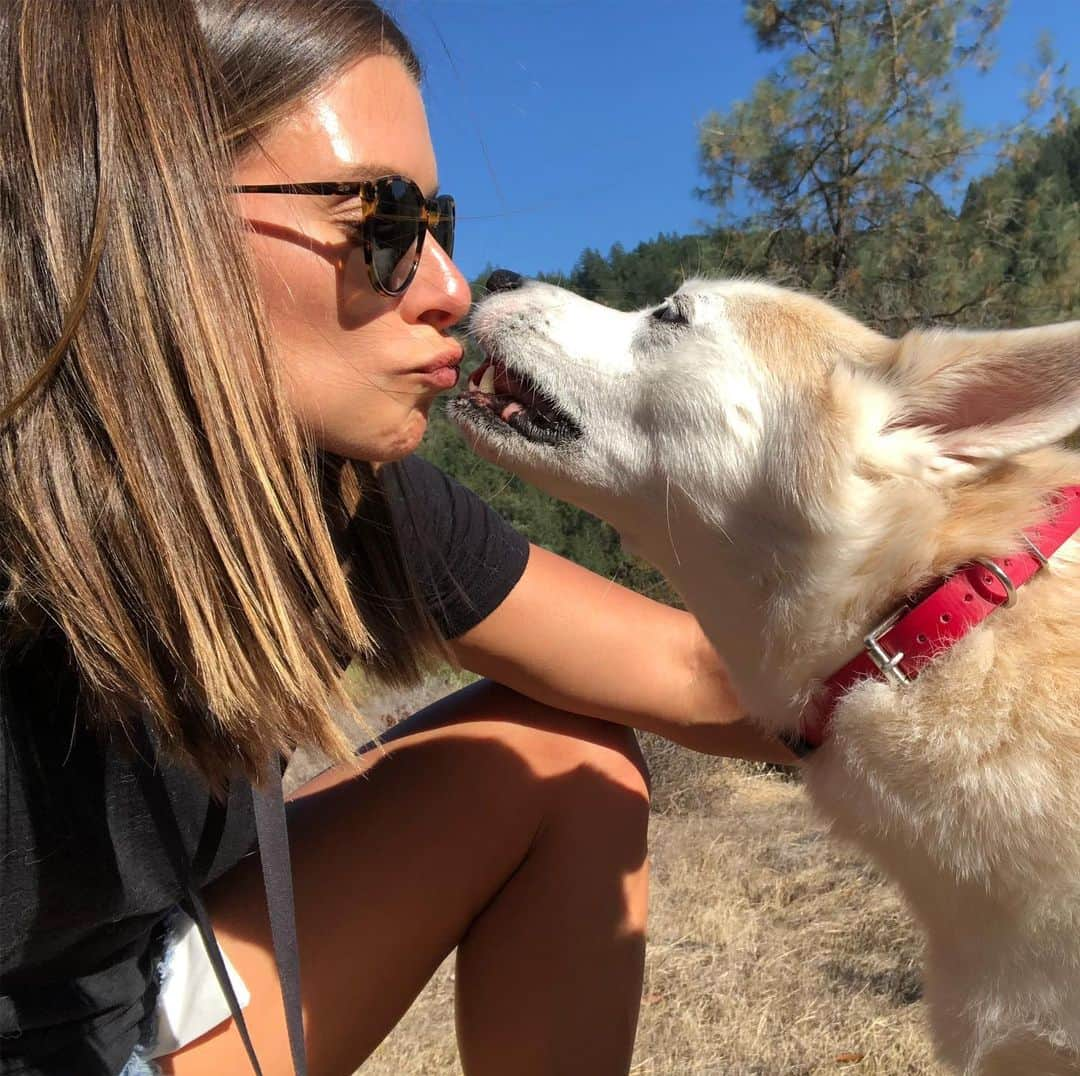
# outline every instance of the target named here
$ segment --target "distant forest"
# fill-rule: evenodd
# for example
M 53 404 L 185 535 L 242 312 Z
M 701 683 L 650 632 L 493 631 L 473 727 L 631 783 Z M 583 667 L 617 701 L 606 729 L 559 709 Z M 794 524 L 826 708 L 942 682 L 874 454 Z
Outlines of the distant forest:
M 822 295 L 888 335 L 899 336 L 914 326 L 1017 327 L 1080 318 L 1080 112 L 1074 92 L 1053 82 L 1064 73 L 1044 45 L 1043 72 L 1032 92 L 1032 107 L 1054 105 L 1052 118 L 1038 126 L 1029 121 L 1003 133 L 962 128 L 948 79 L 959 65 L 978 62 L 990 43 L 1004 4 L 984 2 L 975 16 L 944 0 L 752 0 L 746 13 L 761 48 L 778 50 L 784 62 L 725 116 L 709 116 L 699 125 L 703 199 L 716 206 L 721 223 L 703 235 L 664 235 L 631 249 L 584 250 L 570 274 L 546 274 L 543 278 L 618 309 L 631 310 L 659 302 L 691 275 L 755 277 Z M 477 492 L 534 542 L 661 600 L 674 600 L 656 573 L 622 552 L 611 528 L 475 457 L 437 408 L 421 453 Z M 950 205 L 940 192 L 962 175 L 973 154 L 992 144 L 997 166 L 968 185 L 959 204 Z M 739 219 L 724 214 L 733 201 L 753 207 Z M 474 283 L 474 296 L 483 295 L 483 279 Z

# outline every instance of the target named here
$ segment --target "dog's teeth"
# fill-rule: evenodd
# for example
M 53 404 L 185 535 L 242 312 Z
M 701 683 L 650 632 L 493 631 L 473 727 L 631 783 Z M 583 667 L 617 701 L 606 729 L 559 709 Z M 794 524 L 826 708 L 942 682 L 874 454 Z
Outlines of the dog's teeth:
M 485 370 L 482 376 L 478 386 L 479 391 L 486 394 L 490 394 L 494 392 L 495 384 L 495 377 L 493 367 L 489 365 Z

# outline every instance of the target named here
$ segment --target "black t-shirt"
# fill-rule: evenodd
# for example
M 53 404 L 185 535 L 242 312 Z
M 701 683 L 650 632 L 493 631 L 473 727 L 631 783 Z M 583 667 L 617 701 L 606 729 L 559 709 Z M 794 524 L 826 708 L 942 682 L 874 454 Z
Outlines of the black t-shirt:
M 45 636 L 18 659 L 0 654 L 0 1073 L 31 1076 L 115 1076 L 138 1041 L 139 1029 L 154 1001 L 148 974 L 154 938 L 165 913 L 184 896 L 145 799 L 148 767 L 104 749 L 97 737 L 72 721 L 78 680 L 64 640 Z M 405 552 L 420 578 L 428 605 L 447 639 L 461 635 L 492 612 L 520 579 L 528 557 L 528 542 L 476 496 L 416 456 L 382 471 Z M 254 848 L 256 841 L 250 785 L 235 781 L 224 811 L 212 809 L 205 784 L 188 768 L 163 766 L 160 771 L 196 878 L 212 882 Z

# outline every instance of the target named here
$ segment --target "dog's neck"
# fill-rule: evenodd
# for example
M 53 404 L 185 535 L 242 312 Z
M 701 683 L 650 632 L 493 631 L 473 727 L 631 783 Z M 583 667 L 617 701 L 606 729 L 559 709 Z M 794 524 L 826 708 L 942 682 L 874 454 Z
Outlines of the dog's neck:
M 804 655 L 805 632 L 817 613 L 828 616 L 812 587 L 805 585 L 811 577 L 805 559 L 793 554 L 774 556 L 752 533 L 733 526 L 722 536 L 708 522 L 681 511 L 678 528 L 669 536 L 638 532 L 623 539 L 629 549 L 655 565 L 672 584 L 725 661 L 740 699 L 750 712 L 779 730 L 795 729 L 816 654 Z M 814 638 L 821 637 L 820 625 L 810 629 Z
M 1039 521 L 1049 492 L 1079 480 L 1076 456 L 1049 450 L 1001 468 L 981 481 L 943 493 L 909 482 L 855 479 L 838 502 L 832 530 L 816 530 L 799 518 L 785 526 L 777 515 L 726 513 L 721 527 L 686 499 L 669 512 L 663 527 L 623 535 L 629 546 L 666 575 L 726 661 L 741 699 L 750 712 L 775 731 L 796 731 L 802 709 L 819 684 L 856 653 L 866 632 L 905 598 L 977 555 L 1002 556 L 1017 548 L 1021 531 Z

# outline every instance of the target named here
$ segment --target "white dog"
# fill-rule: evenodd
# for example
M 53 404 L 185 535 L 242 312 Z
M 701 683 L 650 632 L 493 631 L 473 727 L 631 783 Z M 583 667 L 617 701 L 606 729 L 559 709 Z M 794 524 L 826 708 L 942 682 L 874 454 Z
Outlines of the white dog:
M 1003 609 L 1008 573 L 1040 567 L 1023 540 L 1061 510 L 1054 493 L 1080 482 L 1080 457 L 1055 445 L 1080 424 L 1080 322 L 1007 332 L 912 332 L 899 341 L 885 338 L 820 300 L 759 283 L 692 280 L 660 306 L 635 313 L 616 312 L 554 287 L 500 272 L 472 318 L 472 331 L 489 358 L 450 409 L 479 453 L 614 524 L 626 545 L 665 572 L 726 660 L 744 705 L 778 734 L 813 732 L 824 705 L 832 715 L 822 745 L 805 759 L 805 781 L 817 805 L 900 885 L 927 934 L 927 999 L 940 1056 L 969 1076 L 1078 1076 L 1080 1069 L 1080 543 L 1068 540 Z M 981 623 L 901 676 L 886 632 L 870 675 L 849 677 L 832 710 L 822 686 L 864 648 L 864 637 L 899 607 L 977 557 L 998 558 L 972 585 L 993 609 Z

